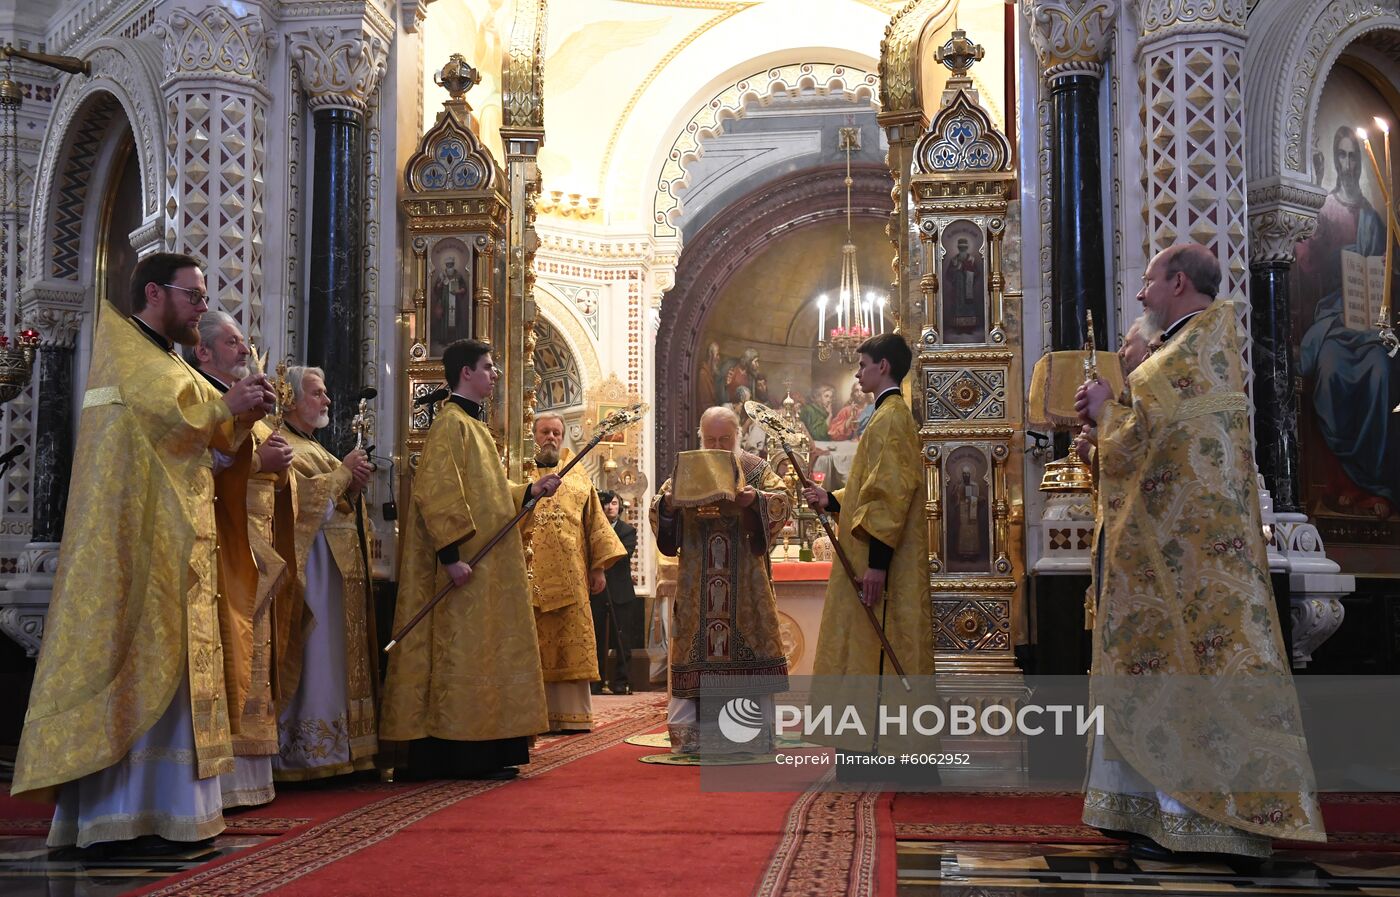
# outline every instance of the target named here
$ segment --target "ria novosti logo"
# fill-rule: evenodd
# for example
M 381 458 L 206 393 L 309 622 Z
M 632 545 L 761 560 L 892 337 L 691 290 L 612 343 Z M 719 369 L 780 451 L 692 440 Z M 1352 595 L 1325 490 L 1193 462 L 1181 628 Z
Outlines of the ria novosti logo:
M 745 744 L 757 737 L 765 725 L 765 721 L 760 705 L 751 698 L 737 697 L 731 699 L 722 706 L 718 715 L 718 726 L 722 734 L 730 741 L 737 744 Z

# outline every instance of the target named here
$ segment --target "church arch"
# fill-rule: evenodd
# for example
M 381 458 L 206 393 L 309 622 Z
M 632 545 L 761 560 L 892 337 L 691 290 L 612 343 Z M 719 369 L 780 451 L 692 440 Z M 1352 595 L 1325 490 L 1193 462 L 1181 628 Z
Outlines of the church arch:
M 545 280 L 536 280 L 535 295 L 537 308 L 536 341 L 536 356 L 547 331 L 552 342 L 566 351 L 573 366 L 573 376 L 577 379 L 580 390 L 576 400 L 557 407 L 546 405 L 543 382 L 537 396 L 536 408 L 557 411 L 564 407 L 573 408 L 581 407 L 587 390 L 601 382 L 604 376 L 593 339 L 579 321 L 569 302 Z M 539 370 L 537 361 L 537 374 L 544 382 L 545 374 Z
M 43 286 L 90 288 L 91 266 L 83 263 L 85 233 L 97 221 L 87 201 L 98 197 L 96 179 L 104 174 L 94 164 L 103 147 L 106 128 L 123 115 L 130 125 L 140 172 L 141 227 L 131 237 L 137 252 L 164 243 L 160 230 L 165 164 L 163 137 L 167 132 L 166 116 L 158 85 L 160 64 L 155 47 L 146 42 L 106 40 L 98 42 L 87 57 L 92 64 L 92 77 L 66 79 L 57 97 L 50 131 L 63 137 L 46 141 L 36 166 L 36 187 L 24 267 L 27 291 Z M 87 233 L 89 247 L 97 236 Z
M 1258 28 L 1253 21 L 1246 51 L 1244 100 L 1247 118 L 1247 163 L 1251 187 L 1264 186 L 1272 179 L 1319 184 L 1323 174 L 1313 170 L 1313 147 L 1319 142 L 1315 131 L 1321 97 L 1327 77 L 1341 56 L 1362 38 L 1388 40 L 1392 46 L 1400 45 L 1400 14 L 1392 7 L 1363 0 L 1280 0 L 1277 10 L 1271 5 L 1268 16 L 1258 15 Z
M 654 470 L 667 469 L 674 454 L 688 445 L 700 409 L 694 408 L 694 381 L 705 323 L 730 280 L 748 260 L 777 239 L 812 224 L 845 217 L 845 168 L 843 164 L 805 170 L 763 185 L 716 215 L 689 241 L 679 260 L 675 284 L 662 300 L 655 347 Z M 886 221 L 889 215 L 891 180 L 886 166 L 863 164 L 852 166 L 852 213 L 855 218 Z M 871 283 L 884 283 L 889 274 L 887 270 L 865 269 Z
M 739 79 L 720 90 L 688 119 L 672 141 L 657 177 L 654 196 L 652 225 L 654 236 L 677 236 L 683 206 L 682 193 L 690 184 L 688 167 L 704 154 L 703 140 L 724 134 L 726 123 L 744 117 L 751 104 L 768 105 L 777 96 L 794 96 L 809 90 L 821 96 L 841 96 L 853 104 L 869 104 L 878 107 L 879 78 L 876 74 L 858 66 L 827 63 L 802 62 L 768 68 Z

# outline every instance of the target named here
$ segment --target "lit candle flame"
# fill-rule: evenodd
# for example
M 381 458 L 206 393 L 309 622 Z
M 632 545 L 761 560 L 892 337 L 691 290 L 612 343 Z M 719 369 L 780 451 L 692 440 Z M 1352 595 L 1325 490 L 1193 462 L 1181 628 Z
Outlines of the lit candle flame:
M 1356 135 L 1358 139 L 1364 142 L 1368 142 L 1368 136 L 1367 131 L 1363 128 L 1358 127 L 1356 130 Z
M 1387 121 L 1379 117 L 1374 117 L 1374 121 L 1378 129 L 1384 133 L 1389 134 L 1389 125 Z

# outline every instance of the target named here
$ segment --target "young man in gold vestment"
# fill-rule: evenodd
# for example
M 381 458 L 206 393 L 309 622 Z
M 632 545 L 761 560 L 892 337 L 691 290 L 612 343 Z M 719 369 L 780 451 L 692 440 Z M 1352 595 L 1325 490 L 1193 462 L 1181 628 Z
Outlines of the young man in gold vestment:
M 373 468 L 362 449 L 354 449 L 339 460 L 312 437 L 316 430 L 328 425 L 331 402 L 322 370 L 311 367 L 290 367 L 286 373 L 295 401 L 284 417 L 285 436 L 293 451 L 292 477 L 296 498 L 295 552 L 298 589 L 276 606 L 279 710 L 279 756 L 274 762 L 275 777 L 281 780 L 315 779 L 372 768 L 377 746 L 378 645 L 368 576 L 369 564 L 357 524 L 356 509 Z
M 274 798 L 272 757 L 278 753 L 277 722 L 271 682 L 273 597 L 287 580 L 288 565 L 275 547 L 271 520 L 280 506 L 284 533 L 289 536 L 294 522 L 288 472 L 293 450 L 280 434 L 274 434 L 265 421 L 256 421 L 249 437 L 232 456 L 214 450 L 216 521 L 219 551 L 219 615 L 235 770 L 221 777 L 224 808 L 265 804 Z M 195 368 L 222 394 L 250 375 L 250 350 L 235 320 L 223 311 L 209 311 L 199 322 L 200 343 L 190 351 Z
M 592 729 L 590 684 L 600 676 L 590 596 L 604 591 L 607 585 L 606 570 L 627 554 L 606 516 L 589 475 L 580 464 L 570 472 L 554 495 L 540 500 L 526 522 L 531 561 L 530 581 L 551 732 L 586 732 Z M 564 426 L 561 416 L 546 412 L 537 415 L 533 425 L 537 468 L 547 473 L 567 463 L 572 452 L 562 446 Z
M 483 420 L 483 403 L 492 395 L 498 375 L 488 344 L 470 339 L 452 343 L 443 352 L 444 374 L 453 391 L 431 425 L 415 475 L 411 505 L 404 523 L 395 632 L 449 582 L 455 587 L 390 654 L 381 733 L 386 740 L 409 742 L 403 778 L 514 778 L 519 765 L 529 762 L 529 737 L 548 730 L 545 693 L 520 531 L 516 526 L 474 568 L 466 561 L 514 517 L 529 496 L 549 497 L 560 487 L 560 478 L 552 473 L 531 484 L 511 484 L 506 478 L 491 430 Z
M 216 599 L 217 571 L 212 448 L 231 455 L 275 399 L 263 376 L 250 376 L 221 395 L 174 351 L 176 343 L 193 346 L 208 299 L 199 262 L 188 256 L 159 252 L 138 261 L 130 283 L 131 318 L 105 304 L 99 313 L 72 474 L 69 509 L 45 635 L 16 764 L 12 793 L 58 800 L 48 843 L 61 847 L 137 839 L 121 849 L 162 853 L 223 831 L 219 777 L 233 768 Z
M 684 508 L 671 504 L 678 484 L 668 479 L 659 489 L 650 513 L 659 551 L 680 559 L 678 584 L 671 613 L 668 727 L 672 753 L 765 753 L 772 750 L 775 724 L 774 694 L 787 689 L 787 659 L 783 649 L 768 551 L 791 515 L 791 504 L 783 482 L 763 459 L 739 448 L 740 422 L 736 412 L 725 406 L 714 406 L 702 413 L 699 430 L 702 448 L 733 453 L 741 487 L 736 497 Z M 734 698 L 748 699 L 744 706 L 755 726 L 751 740 L 735 744 L 718 727 L 719 712 Z
M 912 363 L 912 350 L 900 334 L 881 334 L 861 343 L 856 377 L 859 389 L 875 396 L 874 411 L 857 447 L 844 488 L 832 494 L 814 485 L 803 492 L 810 507 L 836 516 L 839 542 L 853 565 L 861 587 L 858 595 L 840 564 L 832 564 L 812 673 L 834 688 L 825 692 L 858 703 L 886 699 L 900 692 L 893 670 L 859 602 L 871 607 L 909 677 L 931 676 L 934 672 L 931 607 L 928 598 L 926 499 L 925 475 L 917 424 L 899 388 Z M 869 738 L 841 739 L 837 746 L 856 753 L 894 753 L 897 739 L 875 740 L 876 729 L 872 724 Z M 926 741 L 907 745 L 929 749 Z
M 1114 397 L 1102 380 L 1081 386 L 1076 406 L 1084 423 L 1096 424 L 1102 534 L 1097 556 L 1091 697 L 1104 708 L 1104 734 L 1093 741 L 1083 817 L 1086 823 L 1130 837 L 1135 856 L 1166 859 L 1175 851 L 1268 857 L 1271 838 L 1318 841 L 1325 838 L 1290 670 L 1272 594 L 1251 445 L 1241 332 L 1233 302 L 1215 300 L 1221 277 L 1219 264 L 1208 248 L 1188 243 L 1161 251 L 1148 263 L 1140 296 L 1149 325 L 1163 330 L 1161 346 L 1128 376 L 1129 402 Z

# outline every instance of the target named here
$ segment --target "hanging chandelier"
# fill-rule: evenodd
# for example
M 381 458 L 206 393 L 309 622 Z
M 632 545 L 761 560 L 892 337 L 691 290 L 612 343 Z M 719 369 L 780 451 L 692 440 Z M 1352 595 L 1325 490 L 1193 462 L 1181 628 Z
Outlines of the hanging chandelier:
M 834 326 L 827 330 L 828 295 L 818 296 L 817 356 L 820 361 L 828 361 L 835 357 L 845 364 L 854 364 L 858 357 L 858 346 L 877 331 L 883 334 L 885 298 L 874 293 L 862 294 L 854 244 L 851 231 L 851 191 L 853 183 L 851 175 L 851 152 L 859 147 L 859 127 L 841 127 L 839 131 L 839 148 L 846 153 L 846 173 L 844 182 L 846 190 L 846 237 L 842 250 L 839 290 L 833 308 Z

